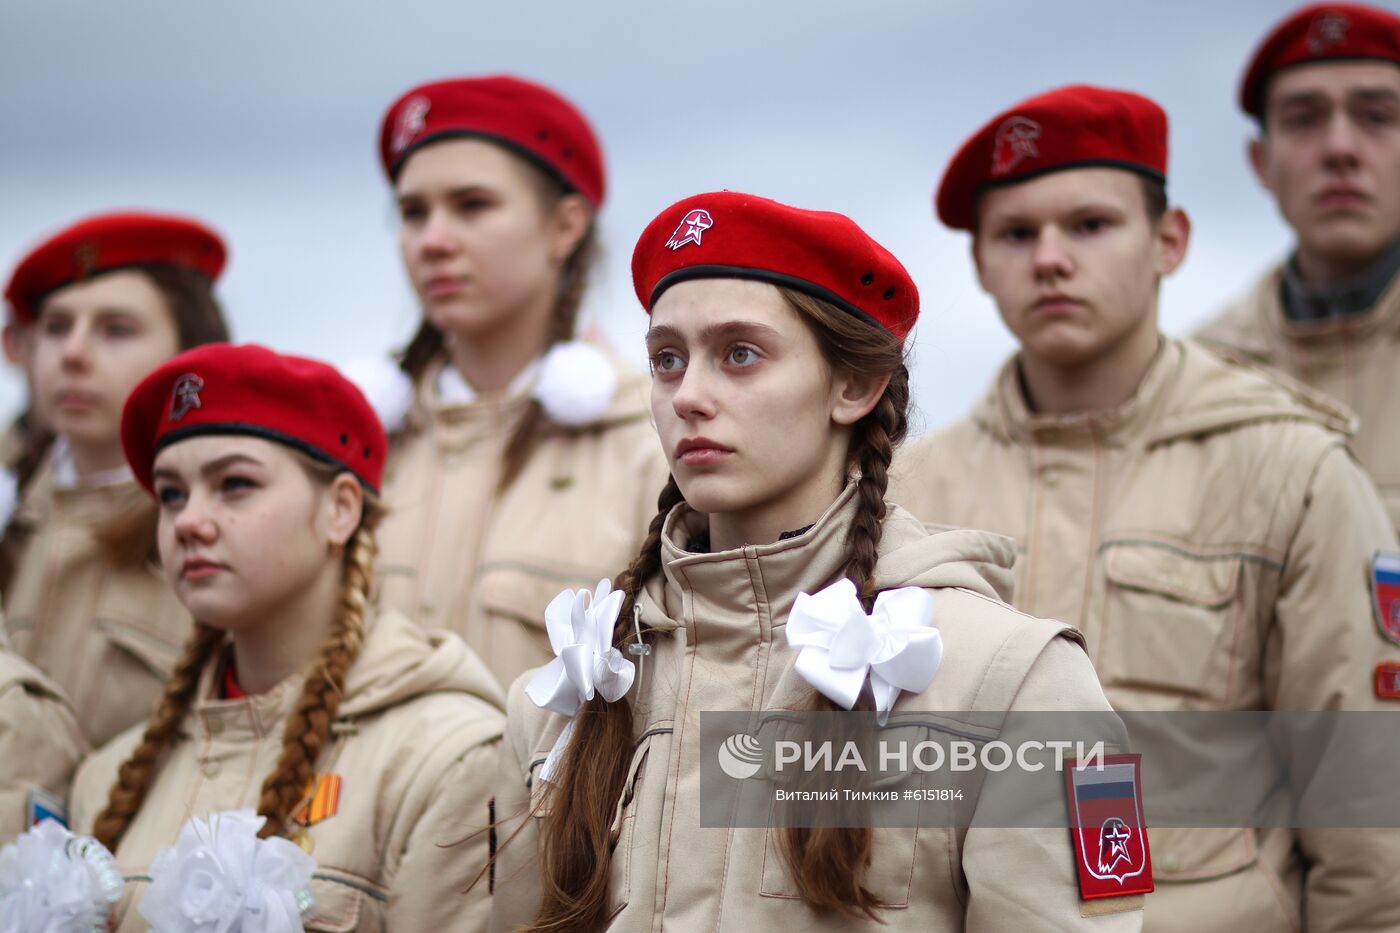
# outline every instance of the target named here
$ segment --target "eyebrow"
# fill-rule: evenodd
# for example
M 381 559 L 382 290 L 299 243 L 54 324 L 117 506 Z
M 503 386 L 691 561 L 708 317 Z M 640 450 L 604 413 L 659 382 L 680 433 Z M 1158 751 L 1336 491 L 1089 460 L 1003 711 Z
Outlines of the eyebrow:
M 700 343 L 717 342 L 718 338 L 746 336 L 772 340 L 781 339 L 781 333 L 775 328 L 758 322 L 748 321 L 722 321 L 706 325 L 695 334 L 696 341 Z M 646 342 L 650 345 L 662 341 L 686 342 L 685 335 L 676 327 L 669 325 L 655 325 L 649 329 L 646 335 Z
M 492 189 L 481 183 L 451 188 L 444 192 L 443 196 L 450 198 L 459 198 L 473 195 L 492 194 Z M 429 197 L 431 192 L 408 191 L 398 195 L 397 202 L 401 204 L 407 201 L 423 199 Z
M 1381 87 L 1364 87 L 1345 91 L 1343 97 L 1348 102 L 1359 100 L 1365 102 L 1393 102 L 1400 101 L 1400 95 L 1393 89 Z M 1322 104 L 1330 102 L 1331 98 L 1326 92 L 1319 90 L 1302 90 L 1282 96 L 1277 102 L 1278 107 Z
M 217 458 L 202 465 L 199 472 L 206 477 L 219 473 L 236 463 L 243 462 L 261 467 L 263 463 L 253 457 L 242 453 L 234 453 Z M 179 478 L 179 472 L 166 468 L 156 468 L 153 472 L 153 479 L 165 478 L 174 480 Z

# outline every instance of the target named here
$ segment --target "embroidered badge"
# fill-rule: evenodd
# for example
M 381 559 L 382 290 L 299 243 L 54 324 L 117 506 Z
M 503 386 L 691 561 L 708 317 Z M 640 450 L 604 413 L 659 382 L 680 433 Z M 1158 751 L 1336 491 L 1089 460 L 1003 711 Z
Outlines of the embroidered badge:
M 1136 754 L 1105 755 L 1102 761 L 1088 761 L 1081 767 L 1074 761 L 1067 761 L 1065 770 L 1071 833 L 1075 849 L 1081 896 L 1084 900 L 1148 893 L 1154 890 L 1149 847 L 1142 815 L 1142 796 L 1140 782 L 1141 756 Z
M 169 419 L 173 421 L 180 421 L 191 409 L 203 407 L 198 393 L 205 387 L 202 378 L 197 375 L 191 373 L 180 376 L 174 384 Z
M 1378 664 L 1375 670 L 1375 692 L 1377 697 L 1384 699 L 1400 699 L 1400 661 L 1383 661 Z
M 64 801 L 59 797 L 39 787 L 31 787 L 28 797 L 28 821 L 31 826 L 36 825 L 46 819 L 52 819 L 67 829 L 67 810 Z
M 1039 154 L 1036 144 L 1042 133 L 1041 126 L 1036 122 L 1023 116 L 1012 116 L 999 127 L 995 139 L 991 172 L 992 176 L 1001 176 L 1011 173 L 1025 158 L 1036 158 Z
M 431 102 L 426 96 L 416 95 L 405 102 L 398 118 L 390 146 L 392 152 L 396 155 L 401 154 L 423 130 L 426 124 L 426 117 L 431 107 Z
M 703 233 L 714 225 L 713 219 L 709 212 L 703 209 L 694 209 L 687 213 L 679 225 L 665 244 L 669 249 L 676 250 L 690 242 L 700 247 Z
M 80 277 L 85 278 L 90 276 L 96 271 L 98 264 L 98 248 L 96 243 L 91 240 L 84 240 L 76 245 L 73 250 L 73 258 Z
M 1371 578 L 1374 614 L 1383 636 L 1393 642 L 1400 644 L 1400 554 L 1377 552 L 1372 561 Z
M 1310 25 L 1307 40 L 1308 50 L 1314 54 L 1319 54 L 1344 41 L 1349 29 L 1349 20 L 1344 14 L 1334 11 L 1324 11 L 1316 16 Z
M 304 801 L 293 814 L 292 821 L 304 827 L 309 827 L 336 814 L 338 808 L 342 779 L 339 774 L 327 772 L 314 775 L 303 796 Z

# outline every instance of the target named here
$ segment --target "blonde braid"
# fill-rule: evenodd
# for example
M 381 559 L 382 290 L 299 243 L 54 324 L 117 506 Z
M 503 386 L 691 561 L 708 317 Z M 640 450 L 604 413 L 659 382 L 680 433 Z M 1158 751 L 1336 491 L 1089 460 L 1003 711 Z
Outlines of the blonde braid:
M 107 806 L 96 819 L 92 834 L 110 850 L 115 851 L 130 822 L 142 805 L 160 760 L 194 699 L 201 673 L 225 637 L 223 630 L 196 623 L 179 660 L 166 684 L 160 702 L 148 723 L 141 741 L 120 768 L 117 779 L 110 791 Z
M 285 728 L 281 756 L 262 786 L 258 812 L 267 819 L 259 834 L 265 837 L 286 833 L 297 806 L 302 802 L 330 733 L 343 695 L 347 674 L 359 654 L 365 637 L 368 596 L 373 584 L 373 562 L 376 551 L 372 523 L 368 516 L 347 545 L 340 611 L 321 650 L 318 663 L 307 680 L 296 707 Z

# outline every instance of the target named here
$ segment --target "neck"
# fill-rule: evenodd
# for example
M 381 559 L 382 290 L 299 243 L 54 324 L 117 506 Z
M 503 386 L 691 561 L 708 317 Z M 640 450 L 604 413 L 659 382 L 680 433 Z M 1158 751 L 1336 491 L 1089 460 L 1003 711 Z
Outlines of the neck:
M 710 546 L 712 551 L 730 550 L 749 545 L 761 545 L 777 542 L 782 534 L 812 524 L 838 497 L 845 485 L 845 444 L 841 443 L 835 458 L 813 473 L 811 480 L 779 497 L 752 508 L 733 512 L 709 513 Z
M 84 444 L 69 437 L 69 448 L 75 475 L 80 485 L 86 483 L 94 477 L 120 469 L 126 464 L 125 456 L 120 444 Z
M 266 692 L 306 667 L 319 653 L 339 609 L 341 578 L 339 561 L 328 561 L 328 567 L 309 586 L 299 589 L 292 598 L 279 604 L 274 612 L 264 614 L 253 624 L 230 626 L 240 686 L 249 695 Z
M 542 354 L 546 348 L 552 321 L 552 307 L 523 310 L 505 323 L 489 331 L 460 332 L 449 334 L 446 341 L 451 364 L 473 389 L 482 394 L 504 391 L 528 364 Z
M 1162 339 L 1155 326 L 1155 315 L 1151 315 L 1150 326 L 1130 335 L 1110 351 L 1088 361 L 1065 366 L 1031 356 L 1023 351 L 1019 359 L 1019 368 L 1028 406 L 1036 413 L 1058 415 L 1107 410 L 1120 406 L 1134 395 L 1157 353 Z
M 1363 274 L 1385 251 L 1377 255 L 1363 256 L 1330 256 L 1309 250 L 1300 244 L 1295 257 L 1296 268 L 1302 280 L 1308 285 L 1317 286 L 1330 285 Z

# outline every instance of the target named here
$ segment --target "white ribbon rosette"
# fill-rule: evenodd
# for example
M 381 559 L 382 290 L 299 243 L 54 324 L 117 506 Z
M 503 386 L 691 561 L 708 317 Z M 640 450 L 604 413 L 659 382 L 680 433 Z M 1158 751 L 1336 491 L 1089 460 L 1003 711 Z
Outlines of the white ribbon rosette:
M 92 837 L 78 837 L 54 820 L 46 819 L 0 850 L 0 933 L 100 933 L 106 929 L 109 912 L 123 894 L 124 882 L 110 852 Z
M 175 846 L 161 850 L 151 865 L 151 884 L 138 909 L 156 933 L 303 933 L 303 921 L 315 911 L 315 902 L 307 888 L 317 862 L 298 846 L 283 838 L 261 839 L 256 835 L 266 820 L 249 809 L 212 814 L 207 821 L 195 818 L 184 823 Z
M 932 681 L 942 661 L 943 647 L 940 631 L 933 626 L 934 598 L 920 587 L 906 587 L 879 593 L 871 613 L 865 613 L 853 581 L 843 579 L 816 593 L 798 595 L 785 627 L 789 645 L 799 652 L 795 668 L 808 683 L 835 703 L 848 710 L 853 708 L 866 680 L 870 680 L 879 724 L 883 726 L 900 691 L 923 692 Z
M 573 731 L 576 714 L 583 703 L 600 693 L 607 702 L 614 702 L 624 696 L 634 682 L 635 666 L 612 643 L 614 627 L 624 598 L 623 591 L 612 589 L 610 580 L 602 579 L 595 590 L 566 590 L 557 595 L 545 609 L 546 629 L 556 658 L 537 671 L 525 689 L 527 696 L 538 706 L 570 717 L 541 768 L 541 780 L 550 779 Z

